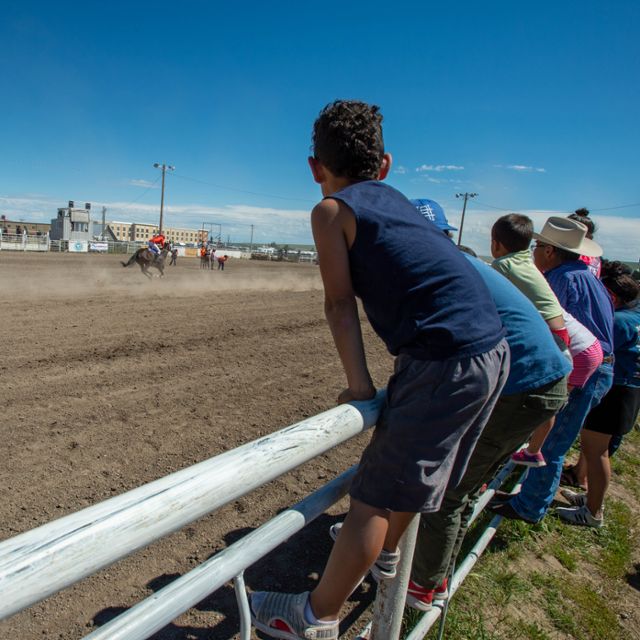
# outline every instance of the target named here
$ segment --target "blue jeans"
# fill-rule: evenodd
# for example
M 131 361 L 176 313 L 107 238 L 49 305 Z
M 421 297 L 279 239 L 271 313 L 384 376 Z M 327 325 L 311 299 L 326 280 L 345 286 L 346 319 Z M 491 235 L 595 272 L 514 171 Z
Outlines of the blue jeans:
M 571 391 L 567 405 L 558 413 L 554 426 L 545 441 L 541 451 L 546 461 L 546 467 L 529 469 L 526 479 L 519 494 L 510 501 L 511 506 L 524 519 L 537 522 L 542 519 L 554 498 L 559 485 L 565 456 L 581 430 L 584 421 L 591 408 L 596 407 L 612 386 L 613 378 L 613 365 L 604 362 L 592 375 L 583 388 L 576 388 Z

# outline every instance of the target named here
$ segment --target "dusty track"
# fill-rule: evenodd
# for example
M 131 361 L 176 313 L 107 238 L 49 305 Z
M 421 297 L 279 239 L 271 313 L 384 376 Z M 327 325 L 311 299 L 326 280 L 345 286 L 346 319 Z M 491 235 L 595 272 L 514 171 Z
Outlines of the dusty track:
M 0 539 L 4 539 L 210 457 L 331 407 L 345 380 L 323 317 L 321 285 L 316 266 L 230 260 L 224 272 L 201 271 L 196 260 L 180 259 L 177 267 L 167 267 L 165 279 L 146 280 L 136 267 L 122 269 L 118 256 L 4 253 L 0 253 L 2 352 L 0 363 L 2 478 L 0 485 Z M 43 638 L 76 639 L 186 571 L 354 463 L 367 439 L 364 435 L 239 501 L 63 592 L 1 623 L 0 638 L 27 640 Z M 246 575 L 249 587 L 299 590 L 312 588 L 330 547 L 325 525 L 335 519 L 325 516 Z M 160 639 L 224 640 L 237 637 L 238 623 L 230 586 L 218 592 L 153 637 Z M 384 385 L 392 361 L 365 321 L 364 326 L 371 370 L 378 385 Z M 354 624 L 369 596 L 366 586 L 353 596 L 346 627 Z

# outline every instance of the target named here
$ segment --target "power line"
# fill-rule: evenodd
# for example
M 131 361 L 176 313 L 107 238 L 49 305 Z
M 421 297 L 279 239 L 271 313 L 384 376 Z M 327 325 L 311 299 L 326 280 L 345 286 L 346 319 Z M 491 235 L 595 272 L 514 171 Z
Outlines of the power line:
M 486 207 L 497 210 L 504 211 L 516 211 L 513 209 L 507 209 L 490 205 L 477 201 L 476 202 L 477 204 Z
M 304 202 L 311 203 L 315 203 L 315 201 L 303 198 L 299 198 L 276 195 L 235 188 L 214 183 L 174 173 L 173 176 L 186 180 L 224 190 L 253 195 L 283 200 Z
M 155 186 L 162 176 L 158 175 L 154 182 L 150 185 L 135 199 L 127 204 L 116 207 L 116 208 L 121 209 L 126 209 L 131 208 L 131 206 L 137 202 L 143 197 Z M 112 207 L 115 205 L 111 205 Z
M 629 204 L 609 207 L 593 208 L 588 209 L 590 212 L 603 211 L 608 211 L 621 209 L 625 208 L 640 207 L 640 203 Z M 515 212 L 521 210 L 518 208 L 505 208 L 499 207 L 476 201 L 477 204 L 484 207 L 501 211 L 511 211 Z M 562 213 L 575 213 L 568 210 Z M 531 207 L 527 207 L 526 210 L 531 210 Z
M 619 205 L 619 206 L 600 208 L 594 209 L 590 209 L 590 211 L 605 211 L 621 209 L 625 208 L 638 207 L 640 206 L 640 203 L 632 203 L 634 204 Z

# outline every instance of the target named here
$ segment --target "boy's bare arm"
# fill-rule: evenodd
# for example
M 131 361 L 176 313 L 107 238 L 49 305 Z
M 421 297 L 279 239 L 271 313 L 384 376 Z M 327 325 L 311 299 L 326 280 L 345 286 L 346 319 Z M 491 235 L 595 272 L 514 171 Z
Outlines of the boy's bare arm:
M 314 208 L 311 218 L 312 226 L 325 293 L 325 313 L 336 347 L 344 368 L 347 379 L 348 388 L 339 395 L 339 402 L 369 399 L 375 395 L 375 389 L 367 367 L 359 317 L 355 295 L 353 289 L 349 264 L 348 251 L 355 236 L 355 219 L 352 212 L 344 205 L 335 200 L 325 199 Z

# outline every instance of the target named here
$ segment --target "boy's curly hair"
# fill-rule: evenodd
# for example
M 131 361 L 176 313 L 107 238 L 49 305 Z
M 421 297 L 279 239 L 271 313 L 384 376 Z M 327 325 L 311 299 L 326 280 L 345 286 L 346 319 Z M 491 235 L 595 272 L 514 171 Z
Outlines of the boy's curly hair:
M 357 180 L 377 180 L 384 153 L 384 144 L 381 124 L 383 119 L 378 106 L 356 101 L 336 100 L 324 108 L 314 123 L 313 132 L 313 155 L 336 176 Z

